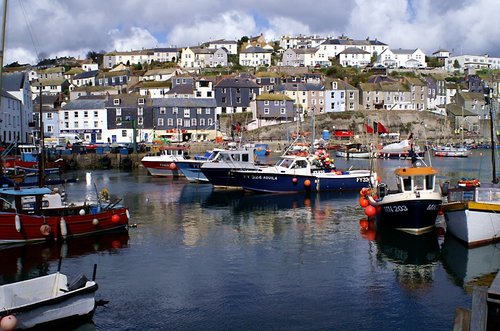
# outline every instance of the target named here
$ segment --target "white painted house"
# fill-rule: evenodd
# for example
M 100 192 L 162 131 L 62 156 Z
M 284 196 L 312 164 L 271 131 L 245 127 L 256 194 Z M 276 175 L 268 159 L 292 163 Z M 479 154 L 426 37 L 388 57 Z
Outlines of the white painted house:
M 427 67 L 425 58 L 425 54 L 422 50 L 418 49 L 390 49 L 388 48 L 378 55 L 376 63 L 384 66 L 390 68 L 418 68 Z
M 338 54 L 339 63 L 345 67 L 351 66 L 352 67 L 364 67 L 370 63 L 371 55 L 370 53 L 359 48 L 355 47 L 349 47 L 343 51 Z
M 239 57 L 239 64 L 243 66 L 257 67 L 260 66 L 271 66 L 271 59 L 272 51 L 268 49 L 261 47 L 256 47 L 250 46 L 240 52 Z

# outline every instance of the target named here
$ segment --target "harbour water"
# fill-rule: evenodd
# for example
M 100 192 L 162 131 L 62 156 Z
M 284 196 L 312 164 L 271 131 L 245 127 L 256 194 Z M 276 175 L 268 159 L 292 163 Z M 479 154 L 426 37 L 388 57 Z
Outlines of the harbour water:
M 500 245 L 491 245 L 481 251 L 469 250 L 452 238 L 440 237 L 433 233 L 425 236 L 407 236 L 401 233 L 360 234 L 359 221 L 365 216 L 358 204 L 359 193 L 325 193 L 310 195 L 267 195 L 247 194 L 239 191 L 213 190 L 209 184 L 190 184 L 181 179 L 176 180 L 150 177 L 143 168 L 133 172 L 121 172 L 117 170 L 78 171 L 80 182 L 68 184 L 67 191 L 70 199 L 82 199 L 106 187 L 112 196 L 120 196 L 130 209 L 133 224 L 128 233 L 78 239 L 56 244 L 42 244 L 0 249 L 0 284 L 56 271 L 59 256 L 63 256 L 62 271 L 71 275 L 81 273 L 91 275 L 93 264 L 97 263 L 98 299 L 109 301 L 105 307 L 98 307 L 91 323 L 80 326 L 79 330 L 380 330 L 452 330 L 456 307 L 471 307 L 471 293 L 467 289 L 467 283 L 480 275 L 498 270 L 498 265 L 478 266 L 477 260 L 498 261 Z M 476 150 L 469 159 L 433 159 L 431 164 L 439 169 L 441 180 L 478 177 L 483 181 L 491 181 L 490 151 Z M 376 160 L 376 167 L 380 176 L 391 184 L 393 170 L 409 161 L 391 160 Z M 357 167 L 368 168 L 369 160 L 336 160 L 337 168 Z

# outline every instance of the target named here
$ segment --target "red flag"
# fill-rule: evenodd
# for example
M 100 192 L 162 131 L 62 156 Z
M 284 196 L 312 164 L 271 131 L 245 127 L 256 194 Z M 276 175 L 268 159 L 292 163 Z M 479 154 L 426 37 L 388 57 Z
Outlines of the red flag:
M 377 128 L 378 134 L 389 133 L 389 132 L 379 121 L 377 124 Z
M 373 134 L 374 132 L 373 128 L 369 125 L 365 123 L 365 129 L 367 133 L 369 133 Z

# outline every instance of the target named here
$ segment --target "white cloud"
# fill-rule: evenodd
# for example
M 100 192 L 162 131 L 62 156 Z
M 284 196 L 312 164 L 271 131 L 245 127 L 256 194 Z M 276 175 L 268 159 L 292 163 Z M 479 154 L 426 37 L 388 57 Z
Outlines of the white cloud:
M 174 26 L 168 37 L 168 44 L 175 45 L 179 47 L 188 46 L 194 46 L 207 41 L 217 39 L 239 40 L 244 35 L 250 36 L 257 33 L 257 26 L 252 16 L 247 14 L 241 13 L 237 11 L 230 11 L 214 15 L 210 20 L 202 21 L 195 18 L 190 24 L 181 24 Z
M 132 27 L 124 31 L 122 30 L 115 29 L 108 32 L 109 42 L 110 42 L 109 46 L 110 50 L 125 51 L 136 50 L 144 48 L 150 48 L 158 46 L 158 40 L 147 30 L 143 28 L 137 27 Z
M 20 0 L 11 3 L 9 7 L 8 33 L 6 49 L 6 61 L 34 61 L 36 52 L 50 56 L 80 54 L 84 56 L 89 50 L 100 51 L 125 50 L 174 45 L 184 47 L 215 39 L 238 39 L 244 36 L 253 36 L 263 33 L 268 40 L 284 35 L 313 34 L 337 37 L 341 33 L 356 39 L 377 38 L 393 48 L 420 48 L 428 53 L 440 48 L 479 54 L 487 53 L 500 57 L 500 40 L 494 36 L 500 29 L 500 21 L 496 17 L 500 11 L 500 2 L 496 0 L 406 0 L 357 0 L 353 1 L 333 0 L 317 0 L 312 3 L 301 0 L 256 0 L 251 3 L 227 0 L 194 0 L 181 2 L 172 0 L 148 0 L 146 5 L 144 1 L 132 0 Z M 29 26 L 33 33 L 29 34 Z

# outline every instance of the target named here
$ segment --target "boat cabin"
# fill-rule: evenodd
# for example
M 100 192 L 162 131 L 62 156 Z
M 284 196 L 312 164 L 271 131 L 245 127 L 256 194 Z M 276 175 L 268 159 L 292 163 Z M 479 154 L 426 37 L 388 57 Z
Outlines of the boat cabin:
M 396 177 L 398 189 L 398 192 L 407 192 L 430 191 L 435 191 L 435 182 L 436 178 L 437 170 L 431 167 L 413 167 L 411 168 L 399 168 L 395 170 Z

